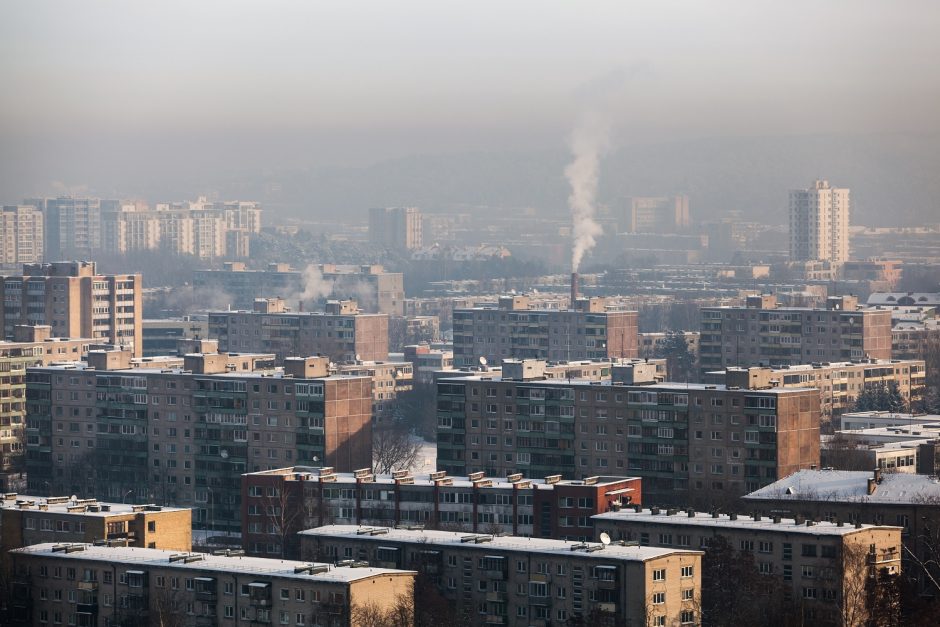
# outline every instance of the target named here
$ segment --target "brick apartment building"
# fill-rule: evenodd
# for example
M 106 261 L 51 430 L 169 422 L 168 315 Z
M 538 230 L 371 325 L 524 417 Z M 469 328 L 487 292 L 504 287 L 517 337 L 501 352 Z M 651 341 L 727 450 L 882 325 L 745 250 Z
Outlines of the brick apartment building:
M 229 300 L 233 309 L 250 309 L 257 298 L 283 298 L 292 304 L 303 300 L 305 305 L 322 304 L 326 298 L 339 299 L 355 299 L 366 313 L 383 313 L 392 316 L 403 316 L 405 303 L 402 273 L 387 272 L 381 265 L 353 265 L 319 264 L 302 271 L 291 268 L 287 263 L 271 263 L 263 270 L 248 270 L 244 262 L 226 262 L 223 270 L 196 270 L 194 274 L 194 294 L 197 299 L 202 295 L 221 295 Z M 308 293 L 304 290 L 313 278 L 323 283 L 320 290 L 311 285 Z M 305 298 L 305 293 L 316 294 L 316 298 Z M 314 269 L 320 276 L 311 275 Z
M 530 298 L 526 296 L 499 297 L 498 307 L 477 307 L 453 310 L 454 363 L 456 367 L 474 366 L 482 356 L 495 366 L 506 358 L 535 359 L 561 361 L 638 357 L 637 311 L 608 311 L 604 298 L 577 299 L 573 308 L 568 310 L 548 310 L 530 309 Z
M 641 364 L 613 367 L 615 381 L 547 380 L 534 370 L 530 376 L 444 378 L 438 382 L 438 467 L 450 474 L 461 476 L 480 471 L 495 477 L 517 472 L 538 476 L 557 474 L 573 479 L 594 475 L 627 473 L 641 477 L 647 503 L 685 502 L 690 494 L 737 495 L 763 486 L 798 470 L 819 464 L 820 401 L 818 389 L 734 389 L 719 385 L 666 383 L 653 383 L 654 370 Z
M 352 627 L 362 623 L 354 619 L 356 608 L 370 605 L 380 612 L 388 611 L 401 601 L 411 600 L 415 573 L 410 571 L 245 557 L 233 552 L 214 555 L 156 549 L 46 543 L 15 550 L 10 554 L 14 569 L 9 625 L 44 625 L 48 624 L 132 626 L 177 624 L 222 626 L 280 624 Z
M 776 295 L 747 296 L 745 307 L 704 307 L 701 311 L 701 332 L 699 346 L 699 362 L 703 373 L 728 367 L 795 365 L 818 362 L 842 362 L 866 359 L 891 359 L 891 311 L 858 307 L 858 299 L 852 296 L 829 297 L 826 309 L 816 309 L 778 306 Z
M 333 362 L 383 361 L 388 359 L 388 316 L 384 314 L 368 314 L 360 312 L 355 301 L 329 301 L 324 312 L 291 312 L 282 298 L 255 299 L 253 311 L 213 312 L 209 314 L 209 335 L 219 340 L 220 350 L 235 352 L 271 352 L 281 359 L 292 356 L 327 355 Z
M 701 573 L 701 551 L 567 542 L 559 540 L 440 531 L 358 527 L 349 525 L 331 525 L 301 532 L 302 554 L 307 559 L 362 559 L 374 566 L 414 569 L 427 574 L 447 600 L 476 624 L 518 625 L 561 625 L 586 621 L 595 624 L 634 625 L 700 625 Z
M 365 469 L 352 473 L 339 473 L 332 469 L 297 466 L 244 474 L 242 478 L 242 537 L 244 550 L 250 554 L 299 558 L 298 531 L 329 524 L 396 526 L 401 525 L 420 525 L 426 528 L 456 531 L 494 533 L 584 541 L 594 538 L 591 516 L 624 505 L 642 502 L 642 486 L 639 478 L 606 476 L 564 481 L 557 475 L 541 479 L 526 479 L 517 474 L 504 478 L 481 477 L 451 477 L 442 472 L 376 475 Z
M 73 261 L 38 264 L 24 264 L 22 276 L 0 276 L 0 300 L 3 304 L 0 314 L 0 326 L 6 339 L 12 339 L 16 325 L 50 325 L 52 335 L 60 337 L 90 338 L 97 342 L 129 347 L 137 357 L 142 354 L 142 278 L 140 274 L 99 275 L 95 263 L 86 261 Z
M 882 567 L 891 575 L 901 573 L 901 527 L 877 526 L 815 520 L 772 518 L 756 514 L 749 516 L 676 510 L 625 508 L 619 511 L 594 516 L 597 533 L 606 532 L 611 538 L 649 546 L 706 550 L 705 560 L 710 559 L 707 550 L 721 536 L 732 549 L 753 558 L 756 577 L 773 575 L 781 578 L 783 585 L 790 588 L 790 602 L 802 606 L 805 617 L 821 625 L 843 625 L 842 618 L 854 615 L 862 620 L 848 620 L 847 624 L 864 624 L 873 606 L 868 584 Z
M 195 521 L 204 528 L 237 530 L 240 518 L 240 477 L 242 473 L 298 463 L 328 463 L 345 472 L 371 465 L 371 427 L 372 383 L 370 377 L 325 376 L 323 359 L 288 359 L 283 369 L 251 370 L 251 355 L 186 354 L 183 368 L 126 368 L 126 360 L 108 361 L 106 354 L 88 364 L 63 364 L 28 369 L 27 376 L 27 471 L 31 494 L 80 493 L 105 499 L 119 499 L 132 493 L 133 500 L 195 508 Z
M 52 338 L 50 326 L 14 326 L 13 342 L 0 341 L 0 490 L 7 492 L 25 489 L 26 405 L 26 367 L 48 364 L 55 361 L 80 359 L 86 355 L 93 340 L 87 339 Z
M 764 367 L 734 368 L 706 373 L 705 382 L 754 389 L 778 387 L 813 387 L 819 390 L 823 420 L 828 420 L 854 409 L 857 398 L 864 390 L 885 388 L 895 383 L 906 408 L 923 399 L 925 392 L 926 369 L 924 360 L 883 360 L 869 359 L 852 362 L 822 362 L 774 368 Z

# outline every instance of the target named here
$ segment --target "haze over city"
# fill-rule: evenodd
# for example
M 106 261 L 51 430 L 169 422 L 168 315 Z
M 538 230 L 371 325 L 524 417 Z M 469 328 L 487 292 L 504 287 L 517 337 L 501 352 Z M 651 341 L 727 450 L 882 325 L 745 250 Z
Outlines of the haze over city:
M 75 1 L 0 3 L 0 625 L 15 627 L 231 627 L 277 625 L 300 627 L 936 627 L 940 613 L 940 166 L 940 6 L 935 2 L 813 1 L 515 2 Z

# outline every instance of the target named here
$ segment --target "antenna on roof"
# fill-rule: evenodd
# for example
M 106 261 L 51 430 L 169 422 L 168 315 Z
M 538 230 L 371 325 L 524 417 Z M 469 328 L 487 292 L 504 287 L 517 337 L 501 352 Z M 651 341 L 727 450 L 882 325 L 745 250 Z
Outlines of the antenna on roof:
M 602 532 L 599 537 L 600 542 L 605 546 L 607 546 L 611 543 L 611 539 L 608 533 L 604 532 Z

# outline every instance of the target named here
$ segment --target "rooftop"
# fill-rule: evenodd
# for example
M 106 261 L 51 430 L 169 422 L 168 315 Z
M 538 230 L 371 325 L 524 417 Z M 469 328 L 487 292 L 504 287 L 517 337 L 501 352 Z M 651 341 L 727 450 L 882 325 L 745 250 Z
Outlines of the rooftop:
M 43 511 L 50 513 L 76 515 L 96 517 L 105 517 L 132 513 L 169 512 L 188 510 L 188 508 L 181 508 L 152 505 L 144 505 L 117 503 L 99 502 L 95 499 L 78 499 L 66 496 L 56 497 L 41 497 L 7 493 L 0 498 L 0 509 L 8 510 Z
M 634 390 L 680 392 L 697 391 L 737 391 L 749 394 L 769 394 L 778 395 L 793 394 L 809 390 L 818 394 L 818 389 L 809 387 L 773 388 L 754 390 L 739 389 L 721 384 L 691 383 L 679 382 L 647 383 L 640 383 L 632 384 L 615 382 L 609 379 L 599 380 L 582 378 L 562 379 L 530 379 L 526 380 L 510 379 L 503 379 L 502 375 L 496 376 L 470 375 L 472 376 L 442 377 L 437 381 L 442 382 L 498 382 L 505 381 L 527 386 L 531 385 L 608 387 L 629 388 Z
M 45 543 L 13 550 L 14 553 L 37 555 L 54 555 L 59 558 L 98 561 L 145 567 L 170 568 L 193 572 L 209 572 L 261 576 L 335 583 L 346 583 L 381 575 L 392 575 L 409 574 L 413 571 L 366 567 L 336 566 L 329 564 L 250 557 L 242 555 L 218 555 L 202 553 L 182 553 L 166 550 L 129 547 L 111 547 L 82 544 L 65 545 L 53 543 Z M 189 556 L 194 559 L 187 561 L 181 559 L 170 561 L 171 556 L 176 557 Z M 64 550 L 65 546 L 73 547 L 71 551 Z M 310 567 L 318 567 L 311 571 Z
M 591 516 L 594 521 L 637 523 L 669 524 L 685 526 L 693 526 L 718 530 L 730 528 L 755 531 L 768 531 L 812 535 L 842 536 L 854 533 L 860 529 L 883 528 L 897 528 L 884 526 L 864 525 L 858 528 L 851 524 L 840 525 L 832 522 L 820 521 L 809 524 L 790 518 L 780 518 L 778 522 L 766 515 L 757 520 L 751 516 L 728 514 L 715 514 L 690 510 L 656 510 L 644 509 L 638 512 L 630 508 L 625 508 L 617 512 L 608 512 Z
M 590 544 L 570 541 L 514 536 L 503 536 L 431 530 L 417 530 L 349 525 L 329 525 L 299 532 L 303 536 L 344 537 L 388 543 L 393 542 L 419 543 L 423 546 L 454 547 L 475 547 L 482 551 L 493 552 L 503 551 L 533 553 L 566 554 L 588 559 L 630 561 L 645 561 L 675 554 L 700 554 L 702 552 L 667 548 L 631 546 L 612 544 L 605 547 L 599 543 Z
M 872 494 L 868 494 L 868 481 L 874 476 L 868 471 L 814 470 L 801 470 L 745 496 L 746 500 L 780 500 L 896 504 L 940 504 L 940 480 L 931 476 L 906 473 L 883 473 Z

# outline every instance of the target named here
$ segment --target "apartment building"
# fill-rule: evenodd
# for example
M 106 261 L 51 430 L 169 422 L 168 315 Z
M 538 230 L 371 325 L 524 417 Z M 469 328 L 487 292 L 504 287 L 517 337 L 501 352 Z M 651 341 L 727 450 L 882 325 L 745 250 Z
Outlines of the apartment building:
M 33 327 L 15 326 L 12 342 L 0 341 L 0 490 L 8 492 L 26 489 L 25 474 L 26 440 L 26 367 L 49 364 L 55 361 L 68 361 L 80 359 L 86 355 L 93 340 L 57 338 L 51 337 L 51 327 L 45 326 Z
M 264 270 L 248 270 L 244 262 L 226 262 L 223 270 L 197 270 L 194 274 L 194 292 L 197 299 L 203 294 L 220 294 L 229 299 L 232 309 L 251 309 L 256 298 L 282 298 L 290 303 L 299 302 L 311 309 L 324 305 L 327 299 L 343 300 L 354 299 L 366 313 L 383 313 L 393 316 L 403 316 L 405 303 L 402 273 L 388 272 L 379 264 L 365 265 L 313 264 L 301 271 L 294 269 L 287 263 L 272 263 Z
M 618 225 L 619 232 L 636 233 L 675 233 L 682 232 L 688 229 L 690 225 L 689 200 L 688 195 L 678 195 L 671 197 L 635 197 L 630 199 L 630 205 L 624 212 Z
M 656 368 L 651 364 L 614 365 L 612 381 L 572 380 L 517 376 L 443 378 L 438 381 L 438 468 L 456 476 L 480 471 L 495 477 L 518 472 L 538 476 L 557 474 L 573 479 L 608 473 L 628 473 L 642 478 L 647 502 L 685 502 L 689 496 L 741 494 L 796 471 L 819 464 L 819 391 L 811 388 L 754 390 L 716 385 L 656 382 Z
M 776 297 L 772 295 L 747 296 L 745 307 L 704 307 L 701 311 L 701 331 L 699 349 L 699 362 L 703 373 L 729 367 L 794 365 L 818 362 L 842 362 L 866 359 L 891 359 L 891 311 L 859 308 L 855 296 L 829 297 L 826 309 L 816 309 L 778 306 Z
M 208 317 L 204 316 L 187 316 L 176 319 L 142 319 L 142 353 L 144 357 L 171 355 L 176 353 L 179 339 L 208 338 Z
M 638 357 L 637 311 L 608 311 L 604 298 L 578 299 L 573 309 L 565 310 L 547 310 L 531 309 L 529 296 L 500 297 L 497 308 L 485 306 L 453 310 L 453 344 L 455 367 L 475 366 L 481 357 L 495 365 L 508 358 L 565 361 Z
M 6 493 L 0 500 L 0 547 L 4 559 L 10 550 L 36 544 L 59 542 L 101 543 L 189 552 L 192 543 L 191 509 L 146 505 L 99 502 L 95 499 L 72 498 L 67 496 L 53 497 L 41 497 Z
M 743 499 L 747 506 L 764 515 L 781 513 L 819 520 L 841 520 L 849 522 L 900 527 L 905 549 L 902 559 L 907 576 L 918 581 L 921 590 L 932 594 L 936 591 L 935 582 L 940 574 L 937 538 L 940 527 L 940 485 L 934 476 L 880 471 L 850 471 L 824 469 L 820 470 L 802 470 L 747 495 Z
M 304 529 L 330 524 L 397 526 L 402 525 L 419 525 L 425 528 L 587 541 L 594 537 L 591 516 L 624 505 L 642 502 L 642 484 L 639 478 L 606 476 L 567 481 L 556 475 L 538 479 L 526 479 L 519 473 L 505 477 L 484 477 L 480 473 L 466 477 L 452 477 L 441 471 L 426 473 L 397 472 L 391 475 L 374 474 L 367 468 L 351 473 L 336 472 L 333 468 L 296 466 L 245 474 L 242 478 L 242 527 L 243 548 L 250 554 L 281 554 L 294 559 L 299 555 L 296 533 Z M 267 507 L 277 505 L 281 510 L 275 517 Z
M 369 212 L 369 221 L 368 225 L 369 241 L 374 244 L 391 248 L 411 250 L 421 248 L 423 244 L 423 224 L 421 211 L 414 207 L 394 207 L 390 208 L 371 208 Z
M 315 464 L 321 462 L 349 471 L 371 465 L 371 425 L 372 383 L 369 377 L 326 375 L 317 360 L 289 359 L 281 369 L 250 370 L 271 356 L 256 362 L 250 355 L 186 354 L 182 368 L 128 368 L 125 358 L 89 355 L 89 362 L 30 368 L 27 373 L 27 470 L 31 493 L 82 493 L 104 499 L 121 499 L 130 492 L 134 500 L 195 508 L 195 522 L 205 529 L 238 530 L 240 517 L 240 474 L 295 463 Z
M 332 369 L 333 373 L 342 375 L 371 377 L 372 381 L 373 398 L 372 415 L 375 426 L 389 426 L 395 419 L 395 412 L 398 406 L 398 400 L 400 395 L 409 393 L 413 388 L 413 365 L 408 362 L 382 361 L 358 361 L 352 364 L 336 364 Z
M 194 202 L 159 203 L 153 209 L 140 202 L 104 201 L 100 217 L 100 249 L 109 253 L 124 254 L 145 250 L 163 250 L 172 254 L 188 254 L 203 259 L 231 258 L 240 259 L 249 257 L 249 237 L 261 231 L 261 210 L 259 203 L 240 201 L 212 202 L 201 196 Z
M 557 540 L 442 531 L 332 525 L 302 531 L 301 536 L 303 556 L 309 559 L 361 559 L 375 566 L 413 569 L 427 574 L 457 611 L 467 614 L 474 624 L 529 625 L 563 625 L 586 620 L 599 624 L 632 625 L 700 625 L 701 573 L 702 552 L 690 550 L 580 543 Z
M 101 249 L 101 224 L 102 206 L 107 207 L 114 205 L 117 201 L 83 197 L 60 197 L 56 198 L 28 198 L 23 201 L 23 205 L 35 207 L 43 216 L 43 227 L 44 259 L 53 260 L 87 257 L 91 253 Z
M 0 266 L 42 262 L 44 254 L 44 225 L 42 212 L 34 207 L 25 205 L 15 205 L 0 207 Z
M 358 609 L 369 607 L 379 613 L 390 611 L 397 603 L 411 601 L 415 572 L 352 565 L 336 566 L 329 564 L 250 558 L 234 552 L 213 555 L 146 548 L 132 548 L 70 543 L 45 543 L 15 550 L 10 554 L 13 565 L 12 625 L 39 625 L 49 624 L 133 626 L 178 624 L 216 626 L 287 624 L 298 626 L 328 625 L 332 627 L 353 627 L 360 624 Z
M 746 516 L 678 510 L 644 509 L 638 507 L 595 515 L 597 533 L 606 532 L 611 538 L 646 546 L 686 549 L 693 548 L 705 551 L 704 561 L 710 560 L 709 549 L 721 537 L 733 550 L 754 559 L 754 577 L 777 576 L 790 591 L 791 604 L 802 604 L 805 617 L 820 625 L 843 625 L 845 616 L 858 617 L 847 624 L 866 624 L 874 605 L 870 584 L 883 568 L 890 576 L 901 572 L 901 527 L 853 524 L 842 521 L 826 521 L 809 518 L 783 519 L 778 514 L 771 518 L 758 514 Z
M 97 273 L 95 262 L 74 261 L 42 264 L 24 264 L 22 276 L 0 276 L 0 299 L 3 303 L 0 319 L 5 339 L 12 339 L 14 327 L 18 325 L 49 325 L 54 336 L 90 338 L 98 342 L 130 347 L 138 357 L 142 350 L 141 329 L 142 307 L 142 275 L 136 274 L 102 275 Z
M 819 260 L 828 260 L 836 262 L 846 262 L 849 258 L 849 233 L 850 213 L 849 188 L 831 188 L 827 180 L 816 180 L 808 189 L 790 190 L 789 204 L 790 261 Z
M 870 359 L 853 362 L 821 362 L 774 368 L 766 367 L 734 368 L 706 373 L 705 379 L 706 383 L 722 383 L 730 387 L 734 386 L 755 389 L 778 387 L 813 387 L 819 389 L 822 415 L 824 422 L 854 409 L 857 398 L 864 390 L 883 389 L 896 386 L 906 408 L 922 400 L 925 393 L 926 368 L 924 360 L 882 360 Z
M 325 355 L 335 362 L 383 361 L 388 359 L 388 316 L 384 314 L 369 314 L 359 311 L 356 301 L 328 301 L 323 312 L 291 312 L 282 298 L 256 299 L 252 311 L 210 312 L 209 317 L 209 332 L 211 337 L 218 339 L 221 349 L 226 351 L 271 352 L 281 359 L 292 356 Z

